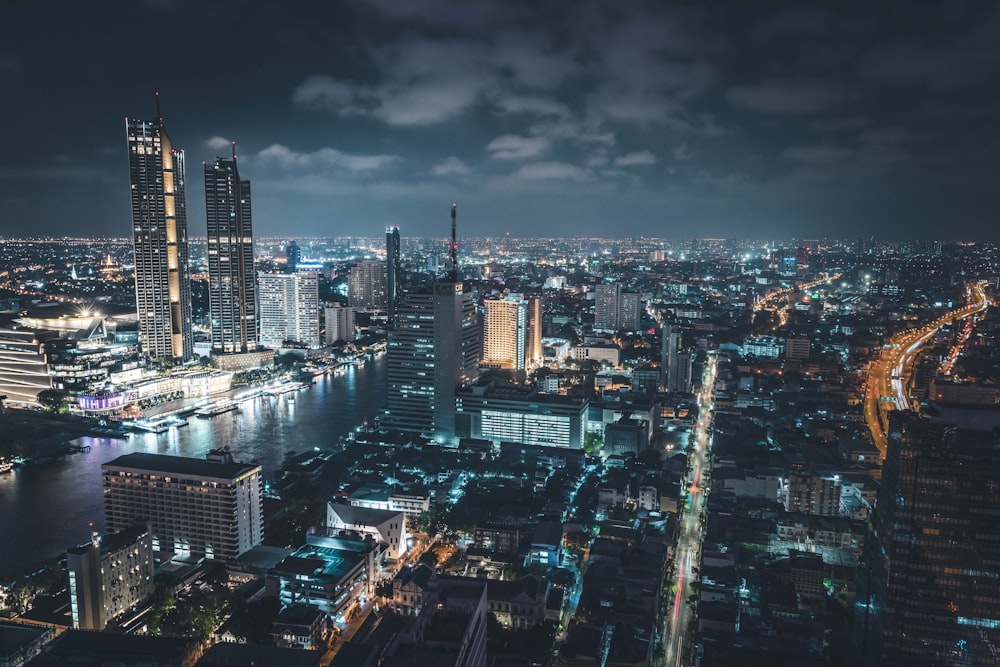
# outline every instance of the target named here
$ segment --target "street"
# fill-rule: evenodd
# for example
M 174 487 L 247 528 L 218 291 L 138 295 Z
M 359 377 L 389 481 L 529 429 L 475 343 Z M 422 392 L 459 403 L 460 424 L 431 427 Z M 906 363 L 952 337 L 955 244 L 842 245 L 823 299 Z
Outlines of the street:
M 878 359 L 873 361 L 870 367 L 864 403 L 864 414 L 876 447 L 884 459 L 887 445 L 887 436 L 883 425 L 888 411 L 893 409 L 910 410 L 909 393 L 909 383 L 913 364 L 921 347 L 931 340 L 942 326 L 983 312 L 991 305 L 980 283 L 969 287 L 968 304 L 919 327 L 900 332 L 893 336 Z
M 689 596 L 693 593 L 691 584 L 697 580 L 697 573 L 691 569 L 698 567 L 703 534 L 701 519 L 705 504 L 705 494 L 701 491 L 711 469 L 709 455 L 713 417 L 717 356 L 711 354 L 705 370 L 700 397 L 700 414 L 693 433 L 693 445 L 689 455 L 690 507 L 680 515 L 678 530 L 677 549 L 674 556 L 674 582 L 675 592 L 670 612 L 664 619 L 663 633 L 665 648 L 664 664 L 679 667 L 684 653 L 687 632 L 694 615 L 694 605 L 688 602 Z

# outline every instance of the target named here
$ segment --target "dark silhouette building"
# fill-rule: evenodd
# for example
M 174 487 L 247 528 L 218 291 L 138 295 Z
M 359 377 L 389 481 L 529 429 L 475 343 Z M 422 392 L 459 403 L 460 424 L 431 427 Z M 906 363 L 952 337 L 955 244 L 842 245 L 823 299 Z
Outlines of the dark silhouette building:
M 878 497 L 857 589 L 856 628 L 860 634 L 867 665 L 960 666 L 996 665 L 1000 643 L 1000 433 L 1000 415 L 997 411 L 951 408 L 932 416 L 897 411 L 891 414 L 888 445 Z
M 250 181 L 240 179 L 234 147 L 232 159 L 219 158 L 213 163 L 204 165 L 207 230 L 207 251 L 209 275 L 209 304 L 213 354 L 255 351 L 258 342 L 257 329 L 256 276 L 254 264 Z
M 400 232 L 398 226 L 386 226 L 386 267 L 387 314 L 390 325 L 394 323 L 399 301 L 402 294 L 401 273 L 401 249 Z

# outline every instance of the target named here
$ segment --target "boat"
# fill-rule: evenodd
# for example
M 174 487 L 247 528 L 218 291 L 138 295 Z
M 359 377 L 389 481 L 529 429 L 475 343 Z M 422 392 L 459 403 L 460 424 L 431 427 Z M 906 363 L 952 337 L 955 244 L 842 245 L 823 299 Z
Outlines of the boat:
M 0 473 L 4 473 L 9 472 L 13 469 L 13 462 L 5 460 L 0 460 Z
M 209 418 L 238 409 L 238 404 L 234 401 L 230 400 L 226 400 L 208 405 L 195 411 L 195 416 L 202 418 Z

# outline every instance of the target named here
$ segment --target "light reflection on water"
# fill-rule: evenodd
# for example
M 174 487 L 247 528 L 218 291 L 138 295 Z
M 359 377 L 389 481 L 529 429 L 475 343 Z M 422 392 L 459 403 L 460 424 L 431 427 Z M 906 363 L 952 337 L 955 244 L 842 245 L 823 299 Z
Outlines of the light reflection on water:
M 266 478 L 272 479 L 287 452 L 330 446 L 364 421 L 370 422 L 385 407 L 385 358 L 356 367 L 351 366 L 344 375 L 319 377 L 312 387 L 276 397 L 263 396 L 241 404 L 240 410 L 205 419 L 189 416 L 189 425 L 158 434 L 133 435 L 127 440 L 84 438 L 79 443 L 91 446 L 91 450 L 41 466 L 22 468 L 0 476 L 0 576 L 28 571 L 34 565 L 90 538 L 90 521 L 98 531 L 103 531 L 104 521 L 100 465 L 118 456 L 135 451 L 184 456 L 202 457 L 211 449 L 229 445 L 238 460 L 260 462 Z

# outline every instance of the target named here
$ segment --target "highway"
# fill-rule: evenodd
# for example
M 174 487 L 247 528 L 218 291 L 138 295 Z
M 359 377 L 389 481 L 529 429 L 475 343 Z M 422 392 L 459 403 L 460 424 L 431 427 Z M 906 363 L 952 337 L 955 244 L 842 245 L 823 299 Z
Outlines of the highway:
M 991 304 L 985 293 L 983 282 L 967 286 L 966 305 L 937 318 L 931 322 L 896 333 L 884 348 L 879 358 L 873 361 L 870 366 L 864 402 L 864 414 L 876 447 L 884 459 L 888 442 L 883 422 L 891 409 L 908 410 L 912 408 L 908 395 L 913 365 L 919 350 L 946 324 L 976 315 L 986 310 Z
M 691 569 L 698 567 L 703 534 L 701 519 L 705 504 L 705 494 L 701 491 L 711 470 L 710 453 L 714 405 L 714 396 L 717 358 L 711 353 L 702 378 L 702 388 L 699 398 L 700 407 L 698 420 L 692 433 L 692 448 L 689 453 L 689 483 L 690 509 L 682 513 L 679 521 L 677 547 L 674 557 L 674 584 L 675 591 L 670 612 L 664 619 L 663 635 L 665 646 L 664 665 L 679 667 L 684 654 L 685 642 L 689 640 L 687 631 L 694 614 L 695 605 L 687 601 L 692 592 L 691 583 L 697 580 L 698 574 Z
M 813 281 L 799 285 L 794 285 L 788 288 L 784 288 L 768 293 L 753 305 L 753 310 L 756 312 L 763 310 L 776 310 L 780 300 L 792 294 L 797 291 L 804 291 L 832 281 L 840 278 L 841 274 L 838 273 L 828 276 L 824 274 L 819 278 Z

